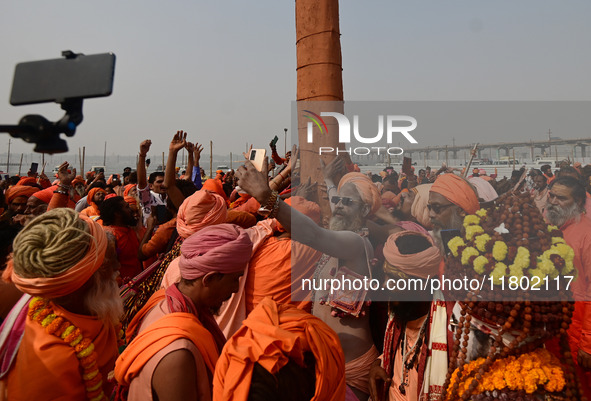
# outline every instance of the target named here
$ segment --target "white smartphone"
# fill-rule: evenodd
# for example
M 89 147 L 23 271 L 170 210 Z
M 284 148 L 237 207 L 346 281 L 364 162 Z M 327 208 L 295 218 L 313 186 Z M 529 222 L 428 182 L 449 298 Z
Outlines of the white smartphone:
M 249 156 L 249 160 L 255 167 L 258 171 L 262 171 L 263 169 L 263 165 L 266 155 L 266 150 L 264 149 L 251 149 Z

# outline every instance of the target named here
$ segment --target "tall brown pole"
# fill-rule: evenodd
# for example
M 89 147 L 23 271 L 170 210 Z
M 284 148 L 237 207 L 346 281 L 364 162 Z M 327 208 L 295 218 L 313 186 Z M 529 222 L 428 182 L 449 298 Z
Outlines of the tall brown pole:
M 316 131 L 313 143 L 307 144 L 307 125 L 308 119 L 302 117 L 302 109 L 310 110 L 309 101 L 323 101 L 340 102 L 333 105 L 332 110 L 322 109 L 314 112 L 328 111 L 343 112 L 342 56 L 341 55 L 338 0 L 295 0 L 296 32 L 297 80 L 298 121 L 298 140 L 300 149 L 301 167 L 300 175 L 302 183 L 311 176 L 312 182 L 324 183 L 320 168 L 318 151 L 321 146 L 326 147 L 339 148 L 338 137 L 338 126 L 333 118 L 326 118 L 328 133 L 323 135 Z M 319 195 L 321 209 L 324 216 L 328 216 L 330 212 L 328 200 Z M 336 156 L 332 154 L 324 157 L 326 164 Z
M 210 139 L 210 178 L 213 178 L 213 143 Z

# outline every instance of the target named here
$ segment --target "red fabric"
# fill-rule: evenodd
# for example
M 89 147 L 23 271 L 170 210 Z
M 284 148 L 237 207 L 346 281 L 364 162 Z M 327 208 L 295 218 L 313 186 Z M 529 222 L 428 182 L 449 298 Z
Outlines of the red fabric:
M 124 282 L 134 277 L 143 270 L 142 265 L 137 256 L 139 247 L 139 241 L 133 228 L 125 226 L 104 226 L 105 231 L 111 232 L 115 236 L 116 242 L 117 257 L 120 264 L 120 275 Z

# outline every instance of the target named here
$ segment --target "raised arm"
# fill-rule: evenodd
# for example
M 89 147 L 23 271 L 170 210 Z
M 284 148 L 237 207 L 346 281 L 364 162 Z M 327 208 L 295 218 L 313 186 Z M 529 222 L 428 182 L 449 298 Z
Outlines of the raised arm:
M 191 179 L 195 185 L 198 191 L 202 188 L 203 184 L 201 179 L 200 160 L 200 155 L 203 150 L 203 146 L 196 142 L 194 146 L 193 156 L 194 162 L 194 166 L 191 172 Z
M 137 170 L 138 184 L 138 189 L 145 189 L 147 186 L 146 163 L 145 165 L 147 153 L 149 152 L 151 144 L 151 140 L 147 139 L 140 143 L 140 149 L 138 157 Z
M 169 146 L 169 150 L 164 179 L 164 185 L 166 186 L 168 197 L 177 209 L 180 207 L 185 198 L 176 186 L 176 171 L 175 171 L 177 156 L 178 152 L 186 146 L 186 139 L 187 133 L 183 131 L 177 131 L 172 140 Z
M 259 171 L 247 160 L 236 172 L 240 187 L 255 198 L 260 204 L 268 208 L 277 208 L 276 217 L 286 231 L 291 233 L 293 239 L 331 256 L 347 260 L 356 259 L 365 252 L 363 238 L 351 231 L 335 231 L 327 230 L 319 226 L 312 220 L 280 200 L 271 201 L 277 198 L 269 187 L 266 174 Z M 266 171 L 267 160 L 262 171 Z

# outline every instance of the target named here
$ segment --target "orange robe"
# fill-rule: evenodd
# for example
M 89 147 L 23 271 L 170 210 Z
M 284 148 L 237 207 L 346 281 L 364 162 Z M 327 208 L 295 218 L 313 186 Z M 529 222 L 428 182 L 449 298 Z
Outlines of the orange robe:
M 25 331 L 14 365 L 7 377 L 7 399 L 16 401 L 45 400 L 87 400 L 86 392 L 81 373 L 80 361 L 76 356 L 74 349 L 60 338 L 46 332 L 39 322 L 26 318 Z M 103 379 L 103 385 L 104 393 L 108 395 L 112 393 L 112 387 L 107 380 L 108 374 L 112 371 L 118 354 L 116 333 L 113 325 L 106 325 L 96 317 L 80 315 L 69 312 L 52 303 L 56 315 L 62 316 L 81 330 L 83 336 L 92 340 L 98 356 L 98 363 Z
M 305 351 L 313 352 L 316 362 L 316 376 L 315 393 L 311 401 L 336 401 L 345 399 L 345 374 L 344 357 L 339 339 L 336 333 L 321 320 L 291 305 L 281 305 L 266 297 L 253 311 L 245 321 L 243 325 L 228 341 L 223 349 L 216 367 L 213 382 L 213 399 L 217 401 L 247 401 L 255 362 L 274 375 L 291 360 L 302 365 Z
M 567 332 L 569 344 L 576 364 L 578 350 L 581 349 L 591 355 L 591 304 L 589 296 L 591 289 L 591 219 L 582 214 L 580 223 L 568 222 L 560 228 L 567 244 L 573 248 L 575 256 L 573 261 L 574 265 L 578 272 L 578 276 L 572 285 L 572 289 L 575 300 L 575 309 L 573 315 L 571 324 Z M 591 396 L 591 373 L 583 371 L 580 367 L 576 366 L 586 396 Z
M 137 256 L 139 247 L 139 241 L 134 229 L 130 227 L 112 226 L 105 226 L 105 231 L 113 233 L 116 240 L 116 247 L 118 259 L 121 266 L 120 271 L 121 278 L 125 281 L 126 277 L 130 279 L 134 277 L 142 271 L 142 265 Z
M 190 313 L 179 312 L 171 313 L 166 301 L 164 290 L 159 290 L 151 297 L 143 308 L 139 311 L 130 324 L 127 331 L 127 338 L 128 342 L 139 330 L 137 335 L 117 360 L 115 370 L 115 377 L 118 382 L 129 387 L 129 400 L 150 400 L 152 393 L 152 375 L 160 360 L 173 351 L 179 349 L 187 349 L 193 353 L 199 352 L 208 371 L 207 380 L 211 386 L 211 379 L 219 354 L 215 340 L 209 331 L 205 329 L 196 316 Z M 203 373 L 202 367 L 198 365 L 196 357 L 197 372 Z M 196 380 L 201 383 L 204 377 Z
M 165 223 L 160 225 L 153 235 L 149 241 L 142 246 L 142 253 L 147 257 L 157 256 L 156 255 L 165 251 L 169 241 L 176 227 L 176 217 Z
M 270 237 L 261 245 L 253 255 L 249 264 L 249 271 L 246 279 L 245 290 L 246 314 L 248 315 L 266 296 L 281 304 L 290 303 L 299 308 L 311 312 L 310 294 L 302 291 L 302 279 L 311 279 L 315 269 L 316 264 L 322 253 L 287 238 Z M 293 259 L 292 256 L 292 244 L 293 246 Z

